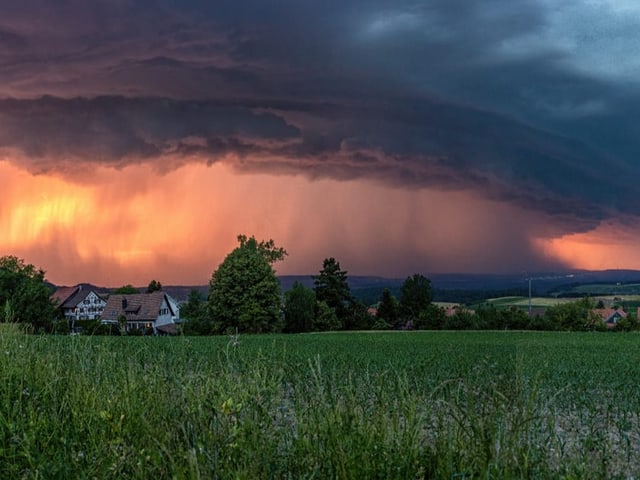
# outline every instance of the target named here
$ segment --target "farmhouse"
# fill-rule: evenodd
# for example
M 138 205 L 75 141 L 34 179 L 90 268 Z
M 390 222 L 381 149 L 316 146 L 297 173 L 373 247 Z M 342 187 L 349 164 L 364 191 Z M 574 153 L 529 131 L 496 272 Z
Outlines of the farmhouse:
M 68 322 L 72 323 L 78 320 L 92 320 L 100 318 L 106 305 L 106 301 L 92 288 L 81 285 L 77 285 L 73 287 L 61 287 L 56 290 L 52 296 L 54 302 L 61 311 L 64 317 Z
M 593 313 L 602 319 L 608 329 L 612 329 L 615 328 L 619 320 L 622 319 L 627 318 L 627 314 L 624 310 L 620 309 L 606 308 L 601 309 L 594 309 Z
M 158 291 L 153 293 L 133 294 L 115 294 L 110 296 L 104 309 L 101 322 L 105 324 L 123 325 L 127 332 L 135 330 L 153 330 L 153 333 L 162 333 L 173 334 L 177 333 L 177 325 L 180 321 L 178 302 L 164 292 Z

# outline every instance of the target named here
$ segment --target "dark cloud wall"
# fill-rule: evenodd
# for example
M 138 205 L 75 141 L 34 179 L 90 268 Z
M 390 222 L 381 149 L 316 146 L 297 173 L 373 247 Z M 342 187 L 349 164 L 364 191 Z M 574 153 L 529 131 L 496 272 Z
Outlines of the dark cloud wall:
M 639 173 L 640 64 L 635 55 L 640 38 L 640 10 L 631 4 L 571 0 L 560 5 L 532 0 L 470 2 L 465 0 L 282 2 L 131 1 L 29 1 L 7 1 L 0 22 L 0 96 L 0 149 L 16 153 L 31 171 L 52 171 L 69 162 L 98 162 L 120 166 L 132 161 L 160 162 L 168 155 L 188 161 L 242 161 L 238 168 L 275 173 L 304 173 L 312 177 L 368 178 L 405 188 L 471 189 L 489 198 L 547 214 L 570 231 L 585 231 L 608 217 L 640 215 L 635 199 Z
M 341 179 L 368 178 L 399 187 L 412 188 L 468 189 L 482 192 L 486 197 L 571 220 L 573 229 L 589 228 L 615 211 L 637 213 L 635 204 L 622 202 L 626 196 L 632 198 L 636 189 L 625 181 L 631 172 L 618 170 L 619 175 L 604 175 L 600 165 L 615 164 L 607 155 L 580 142 L 539 130 L 495 114 L 466 107 L 423 101 L 408 104 L 402 101 L 373 106 L 301 103 L 289 104 L 249 101 L 245 104 L 219 101 L 177 100 L 162 98 L 101 97 L 67 99 L 45 97 L 32 100 L 0 100 L 0 151 L 18 152 L 34 173 L 56 171 L 64 162 L 95 163 L 117 166 L 139 161 L 158 162 L 167 155 L 186 161 L 194 157 L 208 162 L 227 161 L 242 164 L 242 169 L 275 173 L 304 173 L 310 176 Z

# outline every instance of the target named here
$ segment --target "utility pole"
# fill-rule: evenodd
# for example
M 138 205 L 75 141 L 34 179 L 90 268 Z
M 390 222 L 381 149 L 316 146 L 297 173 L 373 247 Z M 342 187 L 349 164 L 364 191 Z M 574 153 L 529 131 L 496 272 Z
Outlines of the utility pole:
M 529 292 L 529 300 L 528 307 L 529 317 L 531 317 L 532 313 L 532 306 L 531 301 L 532 303 L 531 294 L 531 278 L 530 276 L 528 280 Z

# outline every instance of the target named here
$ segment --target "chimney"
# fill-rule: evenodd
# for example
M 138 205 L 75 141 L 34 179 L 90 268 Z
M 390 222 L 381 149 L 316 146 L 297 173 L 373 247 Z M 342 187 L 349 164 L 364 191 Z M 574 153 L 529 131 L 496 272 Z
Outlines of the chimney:
M 127 307 L 128 303 L 126 298 L 123 298 L 122 301 L 122 308 L 124 311 Z

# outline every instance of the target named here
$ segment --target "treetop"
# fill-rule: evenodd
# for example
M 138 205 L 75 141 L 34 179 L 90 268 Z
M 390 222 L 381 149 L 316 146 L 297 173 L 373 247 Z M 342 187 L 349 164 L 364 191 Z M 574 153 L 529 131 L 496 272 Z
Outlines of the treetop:
M 245 248 L 258 251 L 271 265 L 277 261 L 282 261 L 286 255 L 289 255 L 283 247 L 276 247 L 275 243 L 271 238 L 267 241 L 262 241 L 258 242 L 254 236 L 248 237 L 243 234 L 236 236 L 241 249 Z

